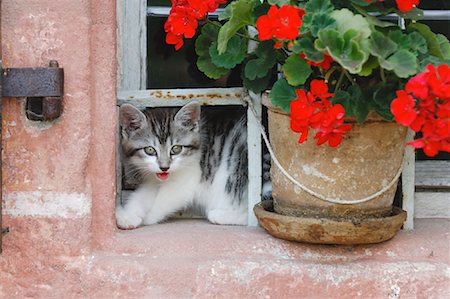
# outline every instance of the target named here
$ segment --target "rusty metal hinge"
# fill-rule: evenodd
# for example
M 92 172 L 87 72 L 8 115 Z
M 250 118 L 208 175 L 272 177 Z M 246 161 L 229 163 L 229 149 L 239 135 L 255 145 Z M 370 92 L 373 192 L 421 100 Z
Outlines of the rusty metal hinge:
M 27 117 L 32 120 L 52 120 L 58 118 L 62 112 L 62 103 L 64 80 L 64 73 L 63 68 L 59 68 L 59 64 L 55 59 L 49 62 L 49 67 L 27 68 L 6 68 L 2 70 L 2 96 L 7 97 L 27 97 L 26 111 Z

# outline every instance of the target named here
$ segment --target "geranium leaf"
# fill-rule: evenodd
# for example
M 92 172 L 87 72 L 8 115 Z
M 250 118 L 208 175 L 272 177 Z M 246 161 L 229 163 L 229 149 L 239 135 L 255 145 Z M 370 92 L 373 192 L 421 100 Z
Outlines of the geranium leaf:
M 306 37 L 295 42 L 291 50 L 292 51 L 296 53 L 304 53 L 307 59 L 315 62 L 319 62 L 323 61 L 324 57 L 324 55 L 322 52 L 318 51 L 314 48 L 314 45 L 312 40 Z
M 235 33 L 245 26 L 250 25 L 254 23 L 254 19 L 252 11 L 257 1 L 255 0 L 238 0 L 230 3 L 229 6 L 231 6 L 231 16 L 227 22 L 223 25 L 219 31 L 218 38 L 218 53 L 223 54 L 226 50 L 228 42 Z
M 200 34 L 196 40 L 195 45 L 195 50 L 197 55 L 200 56 L 209 55 L 209 48 L 212 43 L 212 42 L 216 40 L 218 35 L 218 27 L 212 24 L 208 23 L 203 26 Z M 215 23 L 220 27 L 220 23 L 216 22 Z
M 354 37 L 359 40 L 366 38 L 370 36 L 372 32 L 370 28 L 370 25 L 364 17 L 360 15 L 355 15 L 349 10 L 344 8 L 344 9 L 333 11 L 330 16 L 335 19 L 337 26 L 337 30 L 343 35 L 350 30 L 356 31 L 358 34 Z
M 370 76 L 375 68 L 379 67 L 379 63 L 377 59 L 373 56 L 370 56 L 369 58 L 363 66 L 361 72 L 358 73 L 359 76 Z
M 384 85 L 377 86 L 372 93 L 372 98 L 373 100 L 372 105 L 374 109 L 380 116 L 389 121 L 393 121 L 394 118 L 390 110 L 390 104 L 396 96 L 395 89 L 396 91 L 395 85 L 386 85 L 382 84 Z
M 197 60 L 197 66 L 199 70 L 203 72 L 206 76 L 212 79 L 217 79 L 226 75 L 229 71 L 228 69 L 219 67 L 214 64 L 211 60 L 209 56 L 199 56 Z
M 255 52 L 257 58 L 249 60 L 246 65 L 244 71 L 245 75 L 248 79 L 253 80 L 256 78 L 261 78 L 266 76 L 269 71 L 276 63 L 276 55 L 273 49 L 273 42 L 261 42 Z
M 392 70 L 398 77 L 402 78 L 406 78 L 417 73 L 418 69 L 418 65 L 416 56 L 412 53 L 403 49 L 398 51 L 388 58 L 387 60 L 379 58 L 380 66 L 388 70 Z
M 217 42 L 212 43 L 209 49 L 209 54 L 211 57 L 212 61 L 216 66 L 225 68 L 230 69 L 234 68 L 238 64 L 239 64 L 244 60 L 247 50 L 247 45 L 245 41 L 241 38 L 237 36 L 233 36 L 228 43 L 228 46 L 225 52 L 221 54 L 218 53 L 217 48 Z
M 241 72 L 241 77 L 243 81 L 243 86 L 248 89 L 254 92 L 255 93 L 260 93 L 268 88 L 268 85 L 270 81 L 272 73 L 268 72 L 265 77 L 260 78 L 256 78 L 252 80 L 251 80 L 246 77 L 245 78 L 244 72 Z
M 409 12 L 404 12 L 398 11 L 398 15 L 403 18 L 406 19 L 414 20 L 415 21 L 422 19 L 424 14 L 422 10 L 416 7 L 412 7 L 414 8 L 408 11 Z
M 352 40 L 358 36 L 358 31 L 350 29 L 342 36 L 337 30 L 331 29 L 327 29 L 319 32 L 319 37 L 315 42 L 315 48 L 321 51 L 325 51 L 335 60 L 351 73 L 355 74 L 360 72 L 364 63 L 366 62 L 369 56 L 368 50 L 362 48 L 360 43 Z
M 285 75 L 287 80 L 290 85 L 295 86 L 304 84 L 312 72 L 310 67 L 305 60 L 298 55 L 294 54 L 287 58 L 284 65 L 283 64 L 282 70 Z
M 271 5 L 276 5 L 280 7 L 283 5 L 288 4 L 288 5 L 290 4 L 290 0 L 268 0 L 268 3 Z
M 373 32 L 369 41 L 369 50 L 371 54 L 377 57 L 386 58 L 397 50 L 397 44 L 394 42 L 388 37 L 381 33 L 377 31 L 376 31 L 374 32 Z
M 295 90 L 295 87 L 291 86 L 284 78 L 281 78 L 276 81 L 271 90 L 269 96 L 272 104 L 280 108 L 284 111 L 288 113 L 290 112 L 290 105 L 291 101 L 297 98 Z
M 436 38 L 439 44 L 440 49 L 444 59 L 449 60 L 450 60 L 450 45 L 449 41 L 446 36 L 445 36 L 442 34 L 438 34 L 437 33 Z
M 440 44 L 438 39 L 435 33 L 433 33 L 427 25 L 419 23 L 413 23 L 408 26 L 408 29 L 416 30 L 418 32 L 426 39 L 428 46 L 429 54 L 436 56 L 442 59 L 444 59 L 444 54 L 442 53 Z
M 403 34 L 400 30 L 397 30 L 389 32 L 388 36 L 393 42 L 397 44 L 399 50 L 400 49 L 410 49 L 411 46 L 409 37 L 405 34 Z
M 201 33 L 197 39 L 195 43 L 195 50 L 198 56 L 197 62 L 197 66 L 199 70 L 203 72 L 206 76 L 212 79 L 217 79 L 227 74 L 229 70 L 225 68 L 218 67 L 213 63 L 209 54 L 209 49 L 214 40 L 216 40 L 218 32 L 217 27 L 212 24 L 206 24 L 202 29 Z
M 301 30 L 303 33 L 309 30 L 314 37 L 316 37 L 319 31 L 328 28 L 335 28 L 336 22 L 330 15 L 334 8 L 329 0 L 312 0 L 307 2 L 305 6 L 305 10 L 306 14 L 303 18 L 303 24 Z
M 345 91 L 340 90 L 336 92 L 331 100 L 333 104 L 340 104 L 345 108 L 346 115 L 351 116 L 355 116 L 358 122 L 361 123 L 365 120 L 368 114 L 370 106 L 370 103 L 363 98 L 361 88 L 357 85 L 352 85 Z
M 408 36 L 410 40 L 411 47 L 415 52 L 419 52 L 425 55 L 428 49 L 427 46 L 427 43 L 425 39 L 420 33 L 416 32 L 413 32 L 408 35 Z

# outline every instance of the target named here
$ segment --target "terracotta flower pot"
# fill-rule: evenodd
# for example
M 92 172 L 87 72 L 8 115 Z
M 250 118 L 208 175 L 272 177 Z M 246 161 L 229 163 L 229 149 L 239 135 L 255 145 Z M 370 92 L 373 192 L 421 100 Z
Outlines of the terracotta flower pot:
M 268 115 L 270 141 L 276 156 L 280 163 L 293 178 L 311 190 L 324 197 L 337 200 L 348 201 L 360 200 L 380 191 L 391 183 L 391 187 L 369 201 L 357 204 L 344 204 L 327 202 L 305 191 L 287 179 L 277 166 L 272 165 L 271 174 L 273 193 L 273 209 L 276 214 L 291 217 L 318 219 L 346 222 L 351 224 L 360 222 L 366 218 L 390 218 L 393 210 L 392 206 L 397 185 L 395 177 L 402 165 L 407 129 L 395 123 L 387 122 L 378 118 L 370 118 L 363 124 L 353 123 L 353 129 L 346 134 L 342 143 L 336 148 L 331 148 L 326 145 L 317 146 L 311 132 L 307 141 L 302 144 L 298 144 L 299 135 L 291 131 L 289 115 L 278 109 L 266 104 L 269 108 Z M 321 243 L 348 244 L 344 235 L 341 242 L 332 241 L 316 242 Z M 395 233 L 401 226 L 406 215 L 404 211 L 402 215 L 403 221 L 396 221 Z M 357 241 L 353 240 L 349 244 L 360 243 L 367 243 L 363 240 Z M 389 233 L 390 237 L 394 235 Z

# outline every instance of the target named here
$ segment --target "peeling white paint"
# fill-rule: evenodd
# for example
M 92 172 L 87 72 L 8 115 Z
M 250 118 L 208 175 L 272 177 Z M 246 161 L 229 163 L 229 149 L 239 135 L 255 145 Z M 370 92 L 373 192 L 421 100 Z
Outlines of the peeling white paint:
M 6 214 L 14 217 L 25 216 L 48 217 L 56 217 L 67 218 L 82 217 L 91 214 L 91 200 L 85 194 L 79 193 L 64 193 L 48 191 L 35 191 L 33 192 L 11 192 L 5 193 L 5 205 L 3 211 Z

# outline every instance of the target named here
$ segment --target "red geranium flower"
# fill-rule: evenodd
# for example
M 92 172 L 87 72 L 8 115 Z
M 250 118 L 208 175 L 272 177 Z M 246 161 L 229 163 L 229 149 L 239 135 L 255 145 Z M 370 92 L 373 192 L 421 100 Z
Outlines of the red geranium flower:
M 407 12 L 411 10 L 413 7 L 418 5 L 419 4 L 419 0 L 396 0 L 397 5 L 399 10 L 403 12 Z
M 281 40 L 294 40 L 299 34 L 302 23 L 302 17 L 305 11 L 299 8 L 287 5 L 283 5 L 280 9 L 276 5 L 272 5 L 269 10 L 267 15 L 264 15 L 258 18 L 256 25 L 258 32 L 259 40 L 267 40 L 274 38 Z
M 416 111 L 414 110 L 415 104 L 414 99 L 404 91 L 397 91 L 397 98 L 392 101 L 391 106 L 391 111 L 395 118 L 396 122 L 403 125 L 408 126 L 416 119 L 417 115 Z

